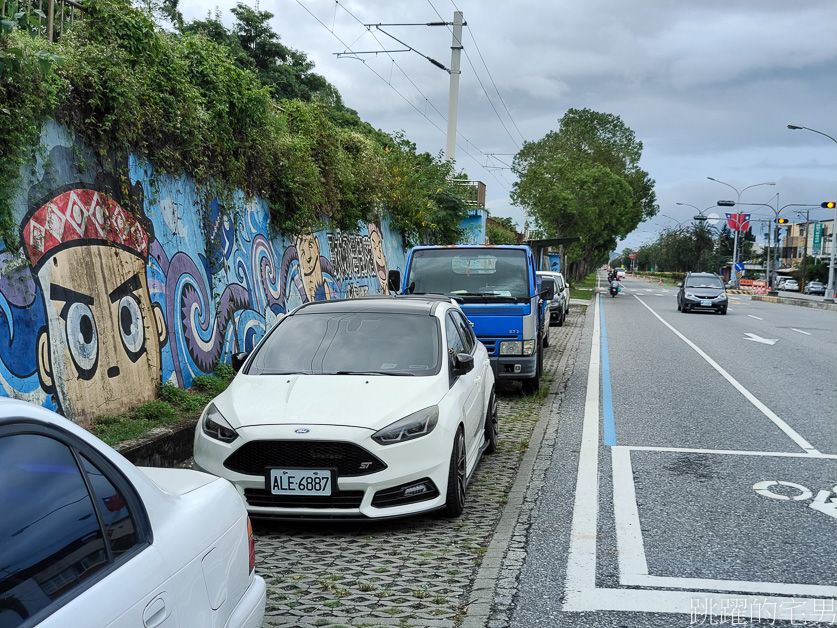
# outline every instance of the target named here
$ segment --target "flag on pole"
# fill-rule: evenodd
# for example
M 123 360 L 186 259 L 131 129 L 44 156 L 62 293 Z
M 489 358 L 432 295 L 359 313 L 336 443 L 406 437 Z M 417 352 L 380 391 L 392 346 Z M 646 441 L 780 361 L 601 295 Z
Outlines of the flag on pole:
M 726 217 L 727 223 L 730 229 L 740 231 L 746 231 L 749 227 L 750 213 L 726 213 Z

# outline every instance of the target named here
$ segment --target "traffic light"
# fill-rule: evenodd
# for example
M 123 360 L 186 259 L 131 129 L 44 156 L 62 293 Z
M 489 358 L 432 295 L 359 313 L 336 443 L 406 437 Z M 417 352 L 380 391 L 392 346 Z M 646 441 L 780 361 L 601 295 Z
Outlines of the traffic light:
M 823 208 L 834 209 L 837 204 L 837 203 L 836 203 L 832 201 L 830 202 L 825 202 L 821 203 L 821 207 Z
M 782 225 L 788 224 L 789 220 L 786 218 L 777 218 L 776 221 L 777 224 Z

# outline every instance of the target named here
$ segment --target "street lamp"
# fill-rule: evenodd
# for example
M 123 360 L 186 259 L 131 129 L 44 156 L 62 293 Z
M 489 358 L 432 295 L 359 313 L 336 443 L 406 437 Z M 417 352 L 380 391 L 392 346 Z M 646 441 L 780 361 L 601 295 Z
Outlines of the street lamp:
M 741 205 L 758 206 L 764 206 L 770 208 L 774 213 L 774 218 L 771 223 L 768 233 L 768 254 L 766 258 L 767 264 L 767 278 L 770 286 L 775 286 L 776 282 L 776 272 L 778 268 L 778 257 L 779 225 L 780 214 L 786 207 L 815 207 L 812 204 L 794 203 L 779 206 L 779 196 L 777 192 L 774 198 L 776 199 L 776 208 L 768 203 L 741 203 Z M 771 249 L 771 234 L 774 238 L 776 247 L 773 252 L 773 268 L 771 273 L 770 251 Z M 804 282 L 804 269 L 803 271 L 803 284 Z
M 830 260 L 828 282 L 828 286 L 825 293 L 824 301 L 833 303 L 835 291 L 834 286 L 835 250 L 837 247 L 837 207 L 835 207 L 835 219 L 832 228 L 832 236 Z M 807 127 L 788 124 L 787 128 L 791 130 L 807 130 L 825 136 L 837 144 L 837 139 L 825 133 Z
M 710 206 L 702 210 L 695 206 L 691 204 L 679 202 L 676 202 L 676 205 L 687 206 L 691 207 L 698 211 L 698 215 L 694 216 L 692 220 L 703 221 L 709 220 L 709 217 L 706 216 L 705 213 L 709 208 L 715 207 L 715 205 Z
M 764 182 L 751 185 L 739 190 L 730 184 L 716 179 L 712 177 L 706 177 L 710 180 L 721 184 L 731 188 L 737 193 L 737 199 L 736 204 L 740 203 L 740 197 L 743 192 L 744 191 L 750 188 L 763 185 L 775 185 L 775 182 Z M 732 276 L 734 281 L 734 285 L 738 288 L 739 280 L 735 273 L 738 260 L 738 237 L 739 229 L 735 229 L 734 234 L 734 244 L 733 259 Z

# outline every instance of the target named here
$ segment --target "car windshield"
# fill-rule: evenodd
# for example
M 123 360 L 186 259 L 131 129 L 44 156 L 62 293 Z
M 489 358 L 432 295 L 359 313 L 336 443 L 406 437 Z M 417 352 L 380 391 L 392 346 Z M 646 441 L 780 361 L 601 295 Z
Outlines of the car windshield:
M 409 292 L 417 294 L 438 293 L 460 298 L 475 297 L 505 297 L 517 300 L 530 298 L 528 285 L 527 260 L 524 250 L 513 250 L 494 249 L 490 251 L 449 248 L 433 250 L 419 250 L 414 253 L 406 282 Z
M 717 277 L 691 277 L 686 281 L 685 288 L 704 288 L 723 289 L 723 282 Z
M 426 376 L 438 372 L 440 360 L 440 337 L 436 317 L 421 315 L 366 312 L 330 312 L 326 313 L 303 313 L 283 319 L 259 348 L 246 373 L 253 374 L 308 374 Z

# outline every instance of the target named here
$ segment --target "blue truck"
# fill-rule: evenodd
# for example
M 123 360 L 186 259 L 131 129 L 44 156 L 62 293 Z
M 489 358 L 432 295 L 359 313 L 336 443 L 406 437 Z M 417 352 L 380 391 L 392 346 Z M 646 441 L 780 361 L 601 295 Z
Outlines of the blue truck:
M 543 364 L 543 353 L 549 322 L 545 314 L 546 305 L 555 293 L 554 281 L 549 278 L 538 278 L 536 261 L 532 250 L 526 245 L 489 246 L 479 245 L 458 245 L 454 246 L 417 246 L 410 251 L 402 282 L 401 273 L 395 269 L 389 272 L 388 280 L 390 291 L 405 294 L 440 294 L 455 298 L 473 326 L 476 336 L 487 348 L 496 380 L 521 380 L 525 395 L 539 390 Z

